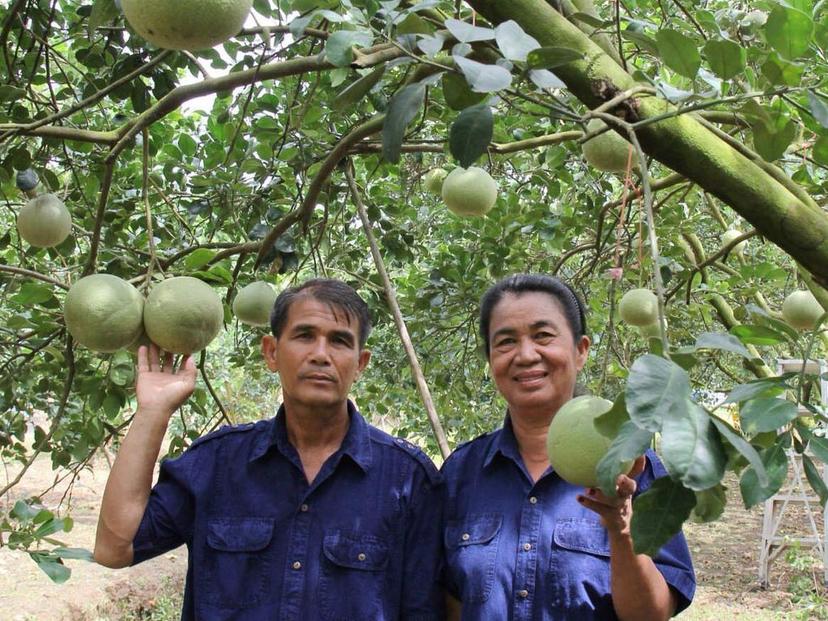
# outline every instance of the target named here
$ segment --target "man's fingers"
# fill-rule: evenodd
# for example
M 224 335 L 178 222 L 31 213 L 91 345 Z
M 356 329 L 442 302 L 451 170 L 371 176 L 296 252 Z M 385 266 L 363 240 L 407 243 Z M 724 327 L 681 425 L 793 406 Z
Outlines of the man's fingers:
M 149 371 L 148 351 L 148 347 L 144 345 L 140 345 L 138 349 L 137 354 L 137 364 L 138 372 L 145 372 Z
M 155 372 L 161 372 L 160 351 L 157 345 L 151 343 L 149 347 L 149 367 L 150 371 Z
M 163 370 L 169 373 L 174 373 L 174 355 L 169 352 L 165 352 L 164 357 L 163 364 Z
M 646 457 L 642 455 L 637 458 L 634 463 L 630 471 L 627 476 L 631 478 L 635 478 L 639 476 L 644 470 L 646 466 Z

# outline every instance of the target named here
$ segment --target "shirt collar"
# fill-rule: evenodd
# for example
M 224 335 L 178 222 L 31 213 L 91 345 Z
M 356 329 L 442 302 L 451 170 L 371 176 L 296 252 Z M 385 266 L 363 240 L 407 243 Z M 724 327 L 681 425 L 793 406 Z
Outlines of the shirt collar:
M 522 463 L 516 438 L 514 434 L 511 419 L 507 411 L 503 426 L 489 447 L 484 460 L 484 468 L 489 467 L 495 457 L 499 454 L 514 461 L 518 464 Z
M 348 399 L 347 404 L 349 419 L 349 427 L 337 454 L 346 455 L 366 472 L 371 465 L 372 457 L 369 426 L 352 402 Z M 295 453 L 295 449 L 289 442 L 287 434 L 284 405 L 281 405 L 275 418 L 270 421 L 269 430 L 262 433 L 254 445 L 250 455 L 249 461 L 253 461 L 264 456 L 273 446 L 283 455 L 288 458 Z

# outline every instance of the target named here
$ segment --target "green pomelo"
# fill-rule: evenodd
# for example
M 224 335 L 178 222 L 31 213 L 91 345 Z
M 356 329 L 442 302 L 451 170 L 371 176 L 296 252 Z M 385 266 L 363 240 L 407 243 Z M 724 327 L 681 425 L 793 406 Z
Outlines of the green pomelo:
M 70 213 L 63 202 L 53 194 L 43 194 L 28 201 L 26 205 L 20 210 L 17 221 L 18 232 L 23 239 L 31 245 L 37 247 L 50 247 L 57 246 L 65 240 L 71 232 L 72 221 Z
M 242 323 L 256 327 L 267 326 L 270 321 L 270 314 L 277 296 L 276 292 L 271 285 L 263 281 L 257 281 L 247 285 L 238 292 L 233 302 L 233 313 Z
M 204 349 L 217 335 L 223 324 L 224 315 L 222 302 L 213 289 L 202 281 L 192 277 L 183 276 L 168 279 L 155 285 L 147 297 L 144 309 L 144 328 L 151 341 L 165 351 L 177 354 L 189 354 Z
M 109 353 L 126 347 L 139 338 L 143 330 L 142 323 L 144 300 L 140 293 L 133 285 L 118 277 L 108 274 L 93 274 L 79 280 L 71 286 L 66 296 L 64 306 L 64 317 L 66 326 L 73 338 L 82 345 L 94 351 Z
M 631 325 L 639 327 L 657 323 L 658 319 L 658 300 L 655 294 L 648 289 L 638 288 L 626 292 L 622 297 L 619 304 L 619 313 L 622 320 Z
M 434 194 L 440 195 L 442 190 L 443 183 L 448 173 L 443 168 L 435 168 L 428 171 L 424 176 L 424 184 L 427 191 Z
M 788 295 L 785 299 L 782 306 L 782 316 L 787 323 L 796 328 L 802 330 L 810 330 L 814 328 L 818 320 L 825 311 L 811 292 L 807 290 L 797 290 Z
M 467 169 L 458 166 L 448 174 L 442 184 L 441 193 L 443 200 L 450 211 L 461 216 L 483 216 L 494 207 L 497 197 L 497 184 L 486 171 L 478 167 L 471 166 Z
M 649 324 L 638 326 L 639 333 L 645 338 L 661 338 L 660 331 L 658 321 L 656 322 Z
M 724 246 L 728 245 L 743 234 L 742 232 L 736 229 L 728 229 L 722 236 L 722 241 Z M 747 244 L 746 240 L 737 244 L 731 251 L 741 256 L 743 253 Z
M 574 485 L 585 487 L 598 487 L 596 467 L 606 453 L 612 442 L 595 428 L 594 422 L 596 418 L 610 410 L 613 406 L 612 402 L 597 396 L 585 395 L 571 399 L 562 406 L 555 415 L 548 429 L 547 442 L 547 451 L 550 464 L 562 479 Z M 634 461 L 630 461 L 623 466 L 623 472 L 628 472 Z
M 253 0 L 121 0 L 122 8 L 127 21 L 142 37 L 161 48 L 196 51 L 214 47 L 230 39 L 240 31 L 251 9 Z
M 626 172 L 629 156 L 630 143 L 611 129 L 582 144 L 582 152 L 589 165 L 597 169 L 608 172 Z M 607 126 L 601 119 L 591 119 L 587 125 L 587 132 L 599 131 Z M 632 161 L 635 168 L 635 155 Z

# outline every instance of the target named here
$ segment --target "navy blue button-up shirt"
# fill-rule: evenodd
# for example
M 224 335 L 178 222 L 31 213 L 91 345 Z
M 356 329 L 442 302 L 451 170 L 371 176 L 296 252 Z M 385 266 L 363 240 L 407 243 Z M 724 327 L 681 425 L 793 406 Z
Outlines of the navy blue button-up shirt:
M 565 482 L 551 468 L 534 484 L 525 468 L 508 416 L 504 428 L 459 447 L 447 460 L 442 468 L 447 496 L 444 527 L 445 569 L 443 579 L 446 589 L 462 603 L 462 618 L 470 620 L 553 621 L 617 620 L 611 599 L 608 537 L 598 515 L 578 503 L 575 497 L 584 490 Z M 653 560 L 669 586 L 678 594 L 679 611 L 689 605 L 695 590 L 695 577 L 684 535 L 678 534 L 665 545 Z M 654 452 L 647 451 L 647 468 L 638 479 L 638 494 L 648 488 L 654 479 L 667 474 Z
M 135 564 L 186 543 L 189 560 L 182 619 L 295 621 L 324 620 L 441 620 L 442 600 L 438 579 L 441 555 L 440 536 L 442 485 L 440 476 L 428 457 L 407 441 L 394 438 L 366 423 L 349 401 L 350 426 L 340 449 L 326 461 L 312 484 L 308 485 L 297 451 L 288 441 L 283 410 L 273 419 L 242 426 L 224 428 L 193 443 L 181 457 L 164 462 L 133 544 Z

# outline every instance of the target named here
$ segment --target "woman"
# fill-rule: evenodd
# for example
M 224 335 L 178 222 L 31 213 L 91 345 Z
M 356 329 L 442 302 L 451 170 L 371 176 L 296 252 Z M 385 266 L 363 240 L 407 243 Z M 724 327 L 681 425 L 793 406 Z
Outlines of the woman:
M 681 533 L 666 544 L 655 558 L 634 554 L 630 531 L 633 496 L 667 473 L 651 450 L 637 460 L 630 474 L 617 477 L 617 498 L 609 498 L 596 489 L 583 490 L 563 481 L 550 467 L 546 450 L 547 429 L 558 408 L 573 396 L 577 373 L 585 363 L 589 348 L 583 306 L 570 287 L 555 278 L 539 275 L 516 275 L 498 282 L 488 290 L 481 300 L 480 329 L 493 379 L 509 406 L 503 428 L 459 447 L 442 466 L 447 492 L 444 538 L 446 561 L 444 578 L 451 619 L 552 621 L 601 620 L 617 619 L 651 621 L 668 618 L 689 605 L 695 589 L 695 577 L 686 543 Z

